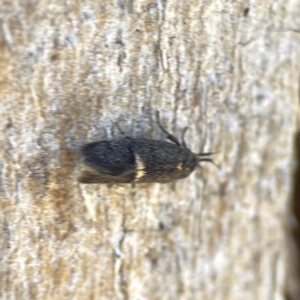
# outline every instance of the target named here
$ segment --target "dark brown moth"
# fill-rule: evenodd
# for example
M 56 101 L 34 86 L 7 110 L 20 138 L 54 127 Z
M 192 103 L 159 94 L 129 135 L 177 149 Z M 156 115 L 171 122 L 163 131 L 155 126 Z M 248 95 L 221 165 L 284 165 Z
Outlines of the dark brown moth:
M 187 129 L 185 128 L 182 135 L 182 143 L 180 143 L 176 137 L 165 130 L 162 126 L 159 119 L 159 113 L 157 112 L 157 121 L 160 128 L 166 135 L 166 138 L 174 143 L 164 141 L 143 139 L 136 139 L 128 137 L 110 140 L 105 140 L 89 143 L 82 146 L 80 151 L 85 167 L 78 180 L 81 183 L 151 183 L 156 182 L 161 183 L 165 183 L 184 178 L 190 175 L 200 162 L 209 162 L 215 164 L 213 160 L 207 156 L 214 154 L 212 152 L 196 154 L 190 151 L 186 146 L 184 139 L 184 135 Z

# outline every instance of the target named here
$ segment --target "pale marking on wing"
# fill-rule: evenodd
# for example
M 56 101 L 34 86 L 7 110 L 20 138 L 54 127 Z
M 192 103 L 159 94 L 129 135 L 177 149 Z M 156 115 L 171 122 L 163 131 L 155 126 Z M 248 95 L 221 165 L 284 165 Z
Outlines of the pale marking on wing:
M 180 170 L 182 170 L 183 164 L 181 163 L 179 163 L 176 168 Z
M 136 173 L 135 180 L 133 181 L 137 181 L 140 180 L 138 179 L 142 177 L 147 173 L 144 170 L 145 166 L 142 161 L 139 155 L 135 154 L 136 171 Z

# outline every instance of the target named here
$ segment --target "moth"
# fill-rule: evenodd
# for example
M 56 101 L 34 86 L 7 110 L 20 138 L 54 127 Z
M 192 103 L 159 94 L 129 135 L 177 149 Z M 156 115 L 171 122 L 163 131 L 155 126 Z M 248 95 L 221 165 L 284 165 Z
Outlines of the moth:
M 182 131 L 181 144 L 176 137 L 163 128 L 160 122 L 159 116 L 159 112 L 156 113 L 158 126 L 172 143 L 158 140 L 142 139 L 137 139 L 126 137 L 110 140 L 105 140 L 89 143 L 82 146 L 80 150 L 81 157 L 84 167 L 78 179 L 79 183 L 102 183 L 106 184 L 137 183 L 165 183 L 184 178 L 190 175 L 201 162 L 209 162 L 215 164 L 210 157 L 215 152 L 201 153 L 197 154 L 188 149 L 184 140 L 184 137 L 187 127 Z

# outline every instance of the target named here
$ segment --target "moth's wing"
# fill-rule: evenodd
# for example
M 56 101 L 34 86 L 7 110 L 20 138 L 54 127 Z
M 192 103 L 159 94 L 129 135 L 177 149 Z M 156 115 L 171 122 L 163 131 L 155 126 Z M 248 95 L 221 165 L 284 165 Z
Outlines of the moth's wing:
M 90 163 L 85 163 L 89 168 L 83 170 L 78 180 L 79 182 L 84 183 L 126 183 L 134 181 L 136 172 L 133 166 L 128 164 L 105 164 L 97 165 Z
M 133 165 L 127 164 L 106 164 L 102 163 L 100 164 L 96 164 L 87 160 L 84 161 L 86 165 L 100 173 L 109 175 L 114 176 L 120 176 L 123 174 L 131 173 L 134 172 L 135 174 L 135 169 Z
M 125 177 L 119 176 L 119 177 L 108 175 L 104 175 L 100 173 L 90 169 L 90 170 L 83 170 L 78 178 L 78 182 L 83 183 L 90 184 L 94 183 L 103 184 L 115 184 L 119 183 L 119 184 L 123 183 L 127 183 L 131 182 L 131 180 Z

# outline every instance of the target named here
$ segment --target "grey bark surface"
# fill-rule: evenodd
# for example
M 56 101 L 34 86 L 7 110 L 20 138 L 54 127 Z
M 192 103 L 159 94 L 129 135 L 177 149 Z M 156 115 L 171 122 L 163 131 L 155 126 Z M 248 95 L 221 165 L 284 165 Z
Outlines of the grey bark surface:
M 0 3 L 0 139 L 1 254 L 0 299 L 282 299 L 285 267 L 284 241 L 281 226 L 291 182 L 292 141 L 299 117 L 298 96 L 300 57 L 300 1 L 203 1 L 93 1 L 4 1 Z M 218 151 L 215 157 L 220 169 L 206 163 L 186 179 L 169 184 L 85 185 L 77 183 L 78 165 L 74 149 L 87 142 L 120 136 L 115 123 L 130 137 L 165 140 L 154 119 L 157 109 L 161 114 L 162 124 L 178 137 L 187 125 L 186 142 L 193 151 Z

